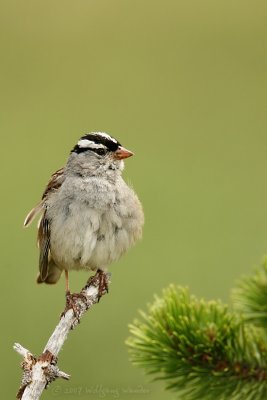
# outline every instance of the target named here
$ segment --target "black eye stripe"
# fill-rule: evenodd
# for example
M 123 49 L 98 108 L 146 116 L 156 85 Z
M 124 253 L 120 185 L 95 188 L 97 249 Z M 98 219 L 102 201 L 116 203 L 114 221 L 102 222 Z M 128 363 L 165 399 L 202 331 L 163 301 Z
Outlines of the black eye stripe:
M 99 148 L 100 149 L 92 149 L 92 151 L 93 151 L 99 155 L 103 155 L 107 154 L 108 150 L 107 149 L 103 149 Z
M 109 151 L 113 152 L 117 150 L 119 146 L 121 146 L 119 142 L 115 139 L 104 133 L 90 133 L 81 137 L 78 142 L 73 149 L 72 152 L 79 154 L 89 150 L 94 152 L 100 155 L 104 155 Z M 86 141 L 88 141 L 88 147 L 86 142 Z M 91 145 L 90 147 L 90 143 L 91 141 Z

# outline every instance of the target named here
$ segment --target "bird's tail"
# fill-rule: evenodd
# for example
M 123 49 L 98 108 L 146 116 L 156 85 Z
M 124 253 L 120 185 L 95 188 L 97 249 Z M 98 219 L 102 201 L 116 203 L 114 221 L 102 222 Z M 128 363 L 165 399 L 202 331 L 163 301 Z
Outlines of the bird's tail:
M 38 274 L 37 281 L 38 285 L 40 283 L 53 284 L 57 283 L 61 275 L 62 271 L 61 269 L 57 267 L 57 266 L 52 259 L 49 262 L 48 269 L 48 273 L 45 279 L 46 280 L 42 280 L 40 274 Z

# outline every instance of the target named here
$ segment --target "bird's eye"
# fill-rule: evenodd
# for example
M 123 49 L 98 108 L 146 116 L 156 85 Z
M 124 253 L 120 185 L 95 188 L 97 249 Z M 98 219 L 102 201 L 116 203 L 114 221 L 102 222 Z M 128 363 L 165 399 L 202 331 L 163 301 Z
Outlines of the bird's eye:
M 95 152 L 99 155 L 105 155 L 107 152 L 107 150 L 99 148 L 100 149 L 96 149 Z

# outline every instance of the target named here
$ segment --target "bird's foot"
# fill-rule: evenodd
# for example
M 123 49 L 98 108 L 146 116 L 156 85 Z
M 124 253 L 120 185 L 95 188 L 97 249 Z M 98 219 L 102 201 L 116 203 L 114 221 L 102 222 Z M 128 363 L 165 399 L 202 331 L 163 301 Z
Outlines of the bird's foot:
M 89 278 L 86 286 L 94 285 L 94 286 L 98 287 L 98 302 L 99 302 L 101 297 L 108 292 L 109 286 L 108 288 L 109 282 L 109 274 L 108 274 L 103 271 L 99 269 L 98 269 L 95 275 Z
M 80 302 L 84 303 L 87 308 L 87 300 L 86 296 L 81 293 L 70 293 L 69 289 L 67 292 L 66 290 L 66 303 L 65 308 L 60 318 L 64 317 L 68 310 L 69 311 L 71 308 L 73 311 L 73 313 L 77 320 L 80 322 L 80 317 L 81 307 Z

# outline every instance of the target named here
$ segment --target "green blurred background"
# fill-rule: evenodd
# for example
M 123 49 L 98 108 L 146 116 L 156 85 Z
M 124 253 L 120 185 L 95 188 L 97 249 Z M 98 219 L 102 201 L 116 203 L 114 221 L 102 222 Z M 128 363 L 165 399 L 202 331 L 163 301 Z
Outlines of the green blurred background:
M 230 289 L 241 274 L 248 273 L 267 251 L 267 136 L 266 131 L 267 1 L 161 0 L 45 0 L 8 0 L 0 2 L 1 60 L 0 66 L 1 98 L 1 243 L 2 253 L 1 284 L 2 326 L 1 341 L 2 365 L 7 376 L 1 386 L 1 398 L 13 399 L 20 382 L 19 357 L 11 348 L 16 340 L 39 355 L 64 308 L 64 281 L 54 287 L 36 286 L 38 252 L 35 245 L 36 229 L 22 230 L 23 217 L 38 200 L 51 173 L 64 164 L 70 150 L 83 133 L 93 130 L 108 131 L 137 155 L 126 161 L 125 178 L 134 186 L 144 205 L 146 220 L 143 241 L 118 263 L 111 267 L 112 279 L 110 294 L 88 313 L 77 330 L 71 333 L 59 359 L 59 367 L 72 375 L 71 382 L 56 381 L 44 395 L 44 399 L 106 398 L 159 400 L 175 398 L 173 394 L 165 392 L 161 383 L 153 384 L 141 371 L 130 364 L 124 342 L 128 334 L 127 326 L 152 297 L 171 282 L 188 286 L 196 295 L 228 301 Z M 71 290 L 79 290 L 87 278 L 87 274 L 72 272 L 71 277 Z

